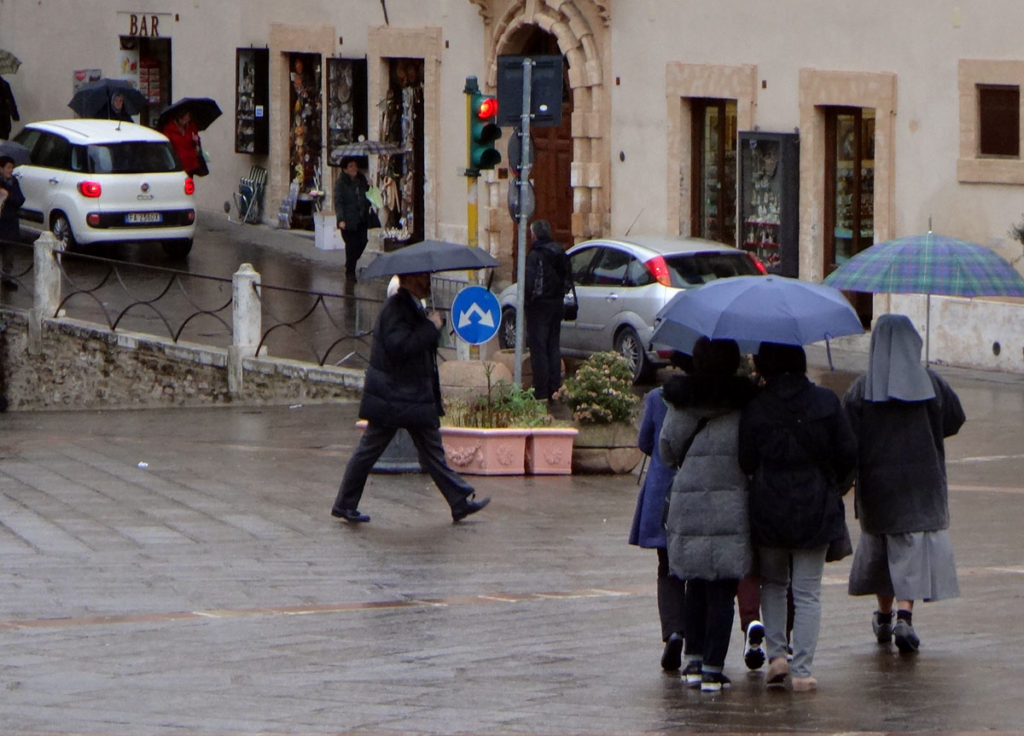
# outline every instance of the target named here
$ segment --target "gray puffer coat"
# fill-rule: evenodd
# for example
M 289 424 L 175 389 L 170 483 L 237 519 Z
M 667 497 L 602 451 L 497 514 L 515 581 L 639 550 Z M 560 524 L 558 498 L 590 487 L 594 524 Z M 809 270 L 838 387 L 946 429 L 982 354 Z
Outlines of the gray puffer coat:
M 708 422 L 696 435 L 673 479 L 666 522 L 667 548 L 671 572 L 679 578 L 711 580 L 743 578 L 751 571 L 753 559 L 749 522 L 747 477 L 740 468 L 737 458 L 740 409 L 699 407 L 676 408 L 670 404 L 662 430 L 659 449 L 664 462 L 673 467 L 678 466 L 686 442 L 702 417 Z

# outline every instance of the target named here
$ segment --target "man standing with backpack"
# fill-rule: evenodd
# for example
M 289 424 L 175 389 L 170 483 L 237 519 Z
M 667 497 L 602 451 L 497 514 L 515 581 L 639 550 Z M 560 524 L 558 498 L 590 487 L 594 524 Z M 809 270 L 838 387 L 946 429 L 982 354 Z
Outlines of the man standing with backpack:
M 552 239 L 550 224 L 545 220 L 535 220 L 530 227 L 532 246 L 527 256 L 524 290 L 525 319 L 535 395 L 537 399 L 550 400 L 562 384 L 560 341 L 560 326 L 563 316 L 565 294 L 572 288 L 572 279 L 569 259 L 563 247 Z

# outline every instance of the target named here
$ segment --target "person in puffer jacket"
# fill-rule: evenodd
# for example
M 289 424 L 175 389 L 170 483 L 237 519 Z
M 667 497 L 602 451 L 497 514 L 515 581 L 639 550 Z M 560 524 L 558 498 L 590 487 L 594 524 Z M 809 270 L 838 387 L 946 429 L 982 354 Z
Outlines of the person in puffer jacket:
M 756 392 L 753 382 L 736 374 L 741 358 L 735 341 L 699 339 L 693 350 L 693 376 L 667 382 L 662 391 L 669 406 L 658 443 L 663 462 L 677 469 L 673 479 L 666 522 L 668 560 L 672 574 L 685 581 L 684 623 L 686 664 L 682 675 L 688 687 L 698 687 L 705 692 L 718 692 L 731 684 L 723 669 L 734 619 L 734 602 L 738 581 L 750 572 L 753 560 L 748 519 L 747 479 L 737 461 L 740 411 Z

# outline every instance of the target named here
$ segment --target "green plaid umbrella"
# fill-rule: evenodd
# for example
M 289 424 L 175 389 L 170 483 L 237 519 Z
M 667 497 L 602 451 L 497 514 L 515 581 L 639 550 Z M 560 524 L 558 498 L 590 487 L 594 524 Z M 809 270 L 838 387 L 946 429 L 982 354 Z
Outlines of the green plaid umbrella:
M 825 279 L 824 283 L 842 290 L 878 293 L 927 294 L 925 344 L 925 361 L 930 363 L 930 297 L 934 294 L 966 297 L 985 296 L 1024 296 L 1024 278 L 1007 262 L 987 247 L 929 232 L 876 244 L 855 255 Z
M 843 290 L 876 293 L 906 293 L 946 295 L 967 297 L 984 296 L 1024 296 L 1024 278 L 1007 262 L 987 247 L 930 232 L 876 244 L 855 255 L 825 279 L 823 283 Z

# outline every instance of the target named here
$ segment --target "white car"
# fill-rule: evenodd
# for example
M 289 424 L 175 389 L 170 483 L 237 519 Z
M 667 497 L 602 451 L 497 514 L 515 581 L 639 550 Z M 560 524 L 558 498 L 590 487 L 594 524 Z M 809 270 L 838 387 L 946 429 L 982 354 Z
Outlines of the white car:
M 51 230 L 64 248 L 116 241 L 159 241 L 171 257 L 185 257 L 192 248 L 196 225 L 193 180 L 185 174 L 168 138 L 153 129 L 132 123 L 95 119 L 72 119 L 29 123 L 13 139 L 30 150 L 31 162 L 15 168 L 25 199 L 20 215 L 26 226 Z
M 677 236 L 631 236 L 622 238 L 600 238 L 579 243 L 568 250 L 578 301 L 578 314 L 575 320 L 561 322 L 560 343 L 562 355 L 585 358 L 594 352 L 612 350 L 622 353 L 629 362 L 635 381 L 646 380 L 657 366 L 668 361 L 650 347 L 656 313 L 681 289 L 693 288 L 713 280 L 735 276 L 765 274 L 765 267 L 749 252 L 708 240 Z M 502 348 L 514 347 L 517 284 L 511 284 L 498 296 L 502 311 L 499 343 Z

